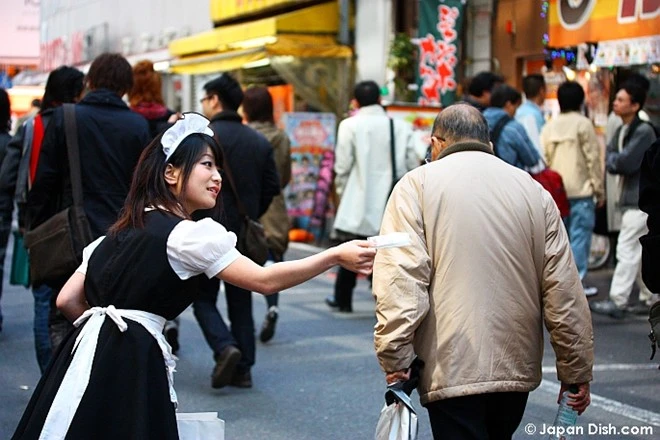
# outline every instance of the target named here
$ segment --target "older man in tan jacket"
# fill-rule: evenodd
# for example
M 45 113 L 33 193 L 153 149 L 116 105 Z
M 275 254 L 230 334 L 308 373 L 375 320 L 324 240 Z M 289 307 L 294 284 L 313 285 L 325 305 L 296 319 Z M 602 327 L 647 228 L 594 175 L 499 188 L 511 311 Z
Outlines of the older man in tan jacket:
M 375 346 L 378 359 L 389 383 L 409 378 L 408 367 L 417 354 L 425 363 L 418 388 L 422 404 L 428 409 L 435 438 L 510 438 L 522 419 L 529 392 L 540 385 L 543 350 L 543 323 L 548 329 L 557 360 L 556 365 L 562 393 L 575 384 L 579 392 L 569 394 L 573 408 L 582 413 L 590 403 L 589 383 L 592 379 L 593 337 L 589 311 L 559 212 L 551 196 L 525 172 L 510 166 L 493 155 L 489 141 L 487 123 L 478 111 L 466 105 L 454 105 L 442 111 L 435 121 L 432 139 L 432 162 L 406 174 L 396 186 L 388 202 L 380 233 L 407 232 L 412 245 L 379 250 L 375 262 L 373 291 L 377 301 L 377 323 L 375 327 Z

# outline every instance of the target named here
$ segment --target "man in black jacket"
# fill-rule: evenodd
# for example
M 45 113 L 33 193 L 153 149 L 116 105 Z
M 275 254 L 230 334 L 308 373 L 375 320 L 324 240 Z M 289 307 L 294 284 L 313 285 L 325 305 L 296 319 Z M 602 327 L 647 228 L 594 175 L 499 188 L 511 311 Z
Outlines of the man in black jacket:
M 89 92 L 75 107 L 80 157 L 83 198 L 83 206 L 88 218 L 93 238 L 101 237 L 115 221 L 128 193 L 134 168 L 142 151 L 150 139 L 148 123 L 142 116 L 131 111 L 121 98 L 132 87 L 133 77 L 131 66 L 121 55 L 106 53 L 96 58 L 91 65 L 86 79 Z M 67 148 L 65 134 L 63 110 L 60 106 L 53 113 L 52 118 L 45 132 L 34 182 L 28 195 L 26 215 L 27 228 L 32 229 L 72 204 Z M 53 289 L 49 331 L 54 351 L 71 327 L 67 320 L 58 312 L 54 304 L 57 294 L 68 278 L 48 282 Z
M 640 172 L 639 201 L 639 208 L 648 214 L 647 224 L 648 233 L 640 238 L 642 249 L 642 279 L 651 292 L 660 294 L 660 273 L 657 269 L 657 265 L 660 260 L 660 137 L 651 146 L 646 153 Z
M 253 129 L 242 123 L 242 117 L 236 112 L 243 101 L 243 93 L 237 81 L 226 73 L 204 85 L 205 96 L 201 100 L 203 112 L 211 121 L 210 126 L 223 148 L 225 168 L 229 167 L 239 196 L 250 218 L 256 220 L 266 211 L 274 196 L 280 193 L 279 178 L 274 160 L 272 147 L 266 138 Z M 225 289 L 231 333 L 227 328 L 216 306 L 219 283 L 217 277 L 210 280 L 201 279 L 199 297 L 193 304 L 193 310 L 208 343 L 213 350 L 216 363 L 212 376 L 212 387 L 219 388 L 229 385 L 245 388 L 252 387 L 250 368 L 254 365 L 256 348 L 252 310 L 252 293 L 227 283 Z M 218 220 L 230 231 L 239 234 L 241 223 L 236 201 L 228 179 L 223 176 L 223 188 L 221 192 L 224 215 Z

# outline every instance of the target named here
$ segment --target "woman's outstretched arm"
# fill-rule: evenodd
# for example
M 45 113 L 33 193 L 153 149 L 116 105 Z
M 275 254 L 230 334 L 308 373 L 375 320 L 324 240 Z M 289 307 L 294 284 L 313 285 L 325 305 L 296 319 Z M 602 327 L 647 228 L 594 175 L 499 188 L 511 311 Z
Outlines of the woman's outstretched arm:
M 371 273 L 376 250 L 365 241 L 354 240 L 299 260 L 282 262 L 266 267 L 259 266 L 247 257 L 242 256 L 217 274 L 218 278 L 245 289 L 265 294 L 275 293 L 300 284 L 322 273 L 336 265 L 340 265 L 348 270 L 367 275 Z

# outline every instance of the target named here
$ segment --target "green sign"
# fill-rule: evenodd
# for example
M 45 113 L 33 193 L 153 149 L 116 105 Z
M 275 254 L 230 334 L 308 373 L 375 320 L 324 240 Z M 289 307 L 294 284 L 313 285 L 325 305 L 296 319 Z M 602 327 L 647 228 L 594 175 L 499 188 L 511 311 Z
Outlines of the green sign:
M 420 0 L 419 15 L 419 36 L 412 41 L 418 46 L 419 55 L 417 73 L 418 95 L 418 103 L 422 105 L 439 105 L 446 106 L 454 104 L 457 86 L 456 74 L 455 70 L 458 64 L 458 44 L 463 22 L 466 0 Z

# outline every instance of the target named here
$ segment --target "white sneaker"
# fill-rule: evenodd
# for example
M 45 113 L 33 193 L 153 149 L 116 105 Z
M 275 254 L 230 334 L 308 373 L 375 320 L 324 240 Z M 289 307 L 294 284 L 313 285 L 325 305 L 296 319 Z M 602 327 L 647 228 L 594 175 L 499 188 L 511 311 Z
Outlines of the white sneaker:
M 594 286 L 583 286 L 583 289 L 586 296 L 589 297 L 594 296 L 598 294 L 598 288 Z

